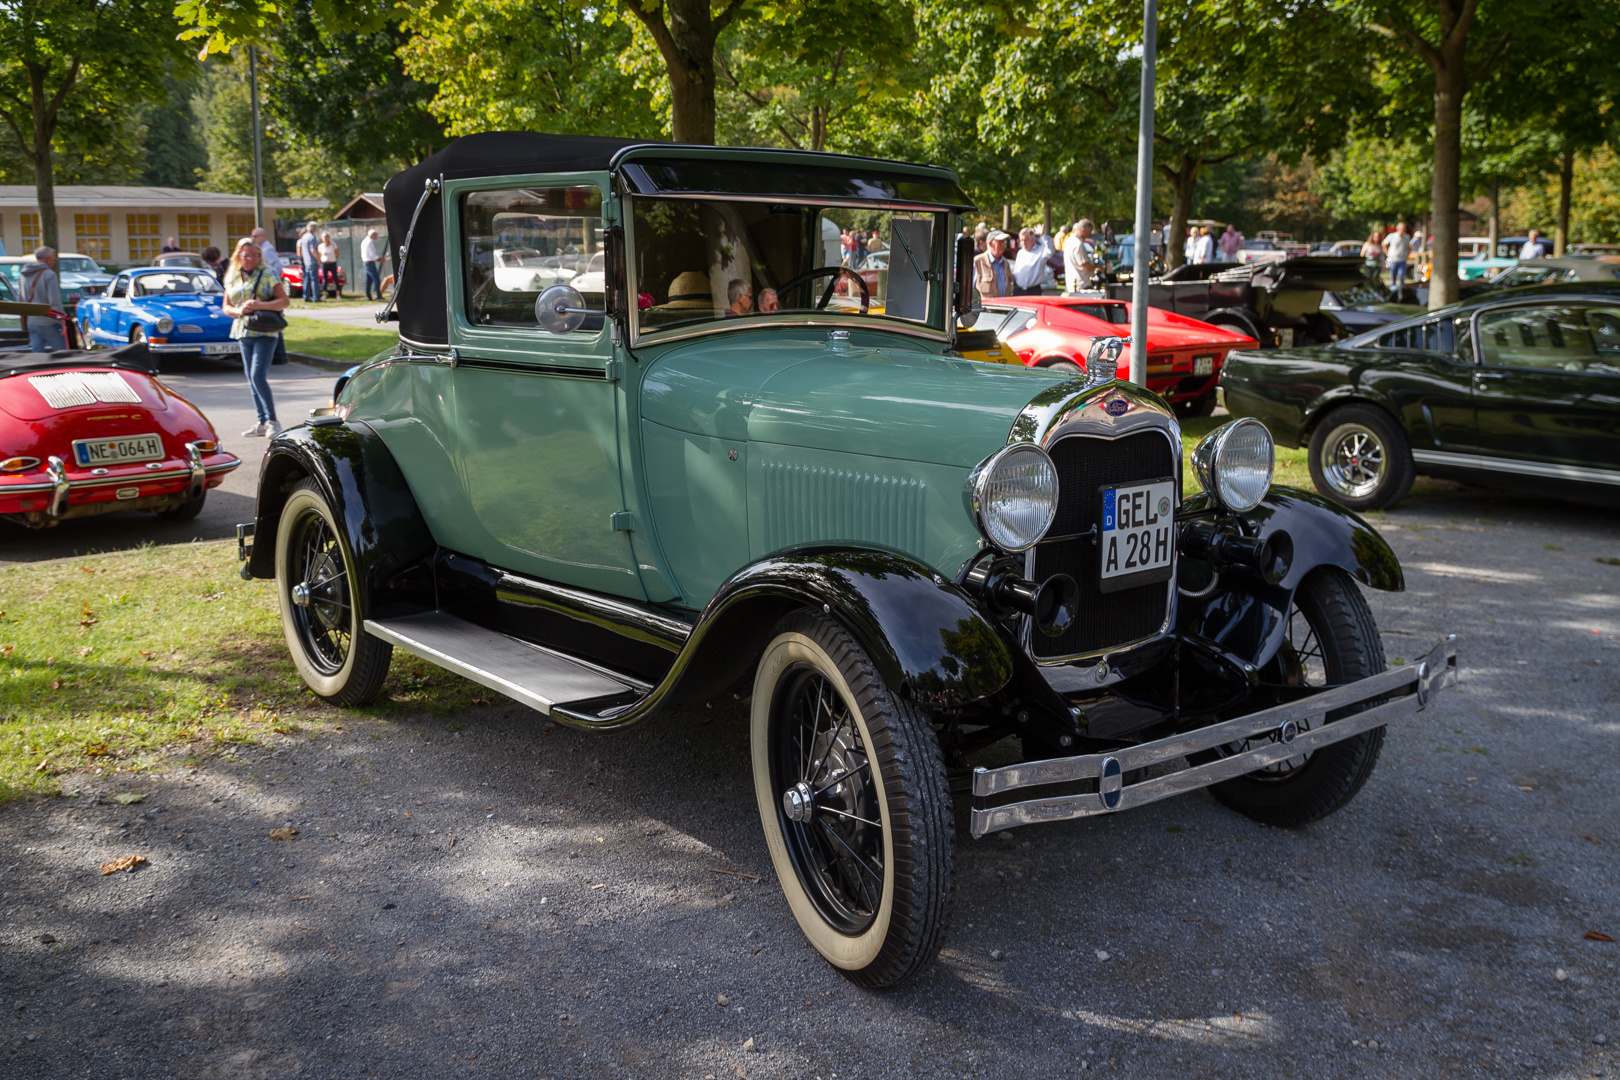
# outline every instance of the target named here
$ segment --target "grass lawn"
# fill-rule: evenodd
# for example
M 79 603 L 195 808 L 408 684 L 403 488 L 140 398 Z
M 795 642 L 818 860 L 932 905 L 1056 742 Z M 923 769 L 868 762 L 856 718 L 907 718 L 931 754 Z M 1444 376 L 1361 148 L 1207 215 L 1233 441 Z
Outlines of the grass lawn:
M 209 543 L 144 549 L 100 556 L 0 567 L 0 801 L 58 791 L 63 773 L 92 772 L 108 777 L 112 786 L 138 789 L 141 773 L 177 766 L 232 743 L 255 741 L 265 732 L 320 734 L 355 714 L 324 705 L 303 687 L 288 657 L 271 582 L 239 579 L 233 543 Z M 458 712 L 493 697 L 481 687 L 398 651 L 383 700 L 362 713 L 375 717 Z
M 385 350 L 393 348 L 398 343 L 398 333 L 392 330 L 357 327 L 289 315 L 284 337 L 287 348 L 290 352 L 304 353 L 351 363 L 360 363 Z

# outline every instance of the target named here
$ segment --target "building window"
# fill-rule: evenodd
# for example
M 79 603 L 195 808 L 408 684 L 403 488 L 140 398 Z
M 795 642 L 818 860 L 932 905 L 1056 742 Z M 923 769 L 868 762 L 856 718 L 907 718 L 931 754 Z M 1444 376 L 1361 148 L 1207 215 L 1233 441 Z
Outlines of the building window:
M 211 214 L 178 214 L 178 233 L 179 245 L 184 251 L 199 252 L 211 244 Z
M 30 253 L 42 244 L 41 235 L 40 216 L 36 213 L 21 213 L 19 216 L 21 228 L 22 245 L 24 252 Z
M 226 217 L 227 229 L 227 243 L 234 248 L 235 243 L 241 238 L 248 237 L 256 226 L 254 215 L 250 213 L 227 213 Z
M 155 213 L 129 213 L 127 217 L 127 231 L 130 262 L 139 264 L 147 263 L 161 251 L 160 215 Z
M 77 213 L 74 215 L 77 251 L 99 262 L 110 261 L 111 255 L 109 215 L 105 213 Z

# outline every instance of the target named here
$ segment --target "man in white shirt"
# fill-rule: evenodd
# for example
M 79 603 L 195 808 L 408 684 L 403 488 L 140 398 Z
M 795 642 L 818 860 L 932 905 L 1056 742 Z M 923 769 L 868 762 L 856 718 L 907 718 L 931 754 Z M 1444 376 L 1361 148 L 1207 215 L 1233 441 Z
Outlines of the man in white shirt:
M 1389 270 L 1392 289 L 1398 302 L 1405 283 L 1407 272 L 1407 262 L 1412 246 L 1407 224 L 1403 221 L 1397 224 L 1395 231 L 1387 236 L 1383 242 L 1387 266 Z
M 1532 228 L 1528 233 L 1527 240 L 1520 252 L 1520 260 L 1545 258 L 1547 254 L 1546 245 L 1541 241 L 1539 232 Z
M 1067 296 L 1091 287 L 1091 278 L 1096 268 L 1096 250 L 1094 242 L 1090 238 L 1093 231 L 1093 223 L 1088 219 L 1081 219 L 1070 234 L 1064 245 L 1065 289 Z
M 1215 240 L 1208 226 L 1204 226 L 1200 229 L 1195 248 L 1196 254 L 1195 262 L 1200 265 L 1207 264 L 1214 262 Z
M 362 241 L 360 252 L 365 271 L 366 283 L 366 298 L 371 301 L 375 288 L 375 300 L 383 300 L 382 294 L 380 266 L 381 257 L 377 229 L 370 229 Z
M 1013 282 L 1012 295 L 1041 295 L 1045 265 L 1045 249 L 1039 244 L 1036 230 L 1026 227 L 1019 232 L 1020 249 L 1014 261 L 1012 270 Z
M 250 237 L 260 248 L 262 253 L 262 262 L 265 267 L 280 273 L 284 267 L 283 261 L 275 249 L 273 242 L 269 240 L 265 229 L 260 226 L 251 230 Z

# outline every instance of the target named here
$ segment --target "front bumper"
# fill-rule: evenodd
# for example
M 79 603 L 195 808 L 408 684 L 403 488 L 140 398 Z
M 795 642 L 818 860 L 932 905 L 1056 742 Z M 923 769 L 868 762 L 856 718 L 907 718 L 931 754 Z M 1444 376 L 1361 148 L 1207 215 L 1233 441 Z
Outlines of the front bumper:
M 236 341 L 221 342 L 215 341 L 208 342 L 180 343 L 167 342 L 154 344 L 149 341 L 148 346 L 149 351 L 160 354 L 198 354 L 210 356 L 240 356 L 240 343 Z M 222 349 L 218 346 L 230 346 Z
M 45 481 L 0 484 L 0 512 L 36 525 L 110 510 L 163 508 L 175 498 L 199 499 L 205 489 L 222 484 L 225 475 L 239 467 L 242 461 L 229 453 L 216 450 L 208 455 L 216 460 L 208 464 L 196 443 L 187 443 L 187 460 L 154 463 L 158 468 L 126 466 L 100 470 L 101 475 L 76 469 L 78 476 L 72 478 L 62 457 L 49 456 Z
M 1185 733 L 1111 752 L 1030 762 L 994 769 L 975 769 L 970 831 L 975 838 L 1013 827 L 1099 815 L 1129 809 L 1237 777 L 1384 725 L 1391 719 L 1422 710 L 1436 692 L 1457 683 L 1456 637 L 1452 634 L 1418 663 L 1399 667 L 1289 703 Z M 1250 750 L 1132 783 L 1124 782 L 1127 772 L 1269 735 L 1269 741 Z M 1098 791 L 989 806 L 988 800 L 1011 790 L 1094 779 Z M 1324 724 L 1326 713 L 1364 705 L 1364 710 Z M 1300 730 L 1301 721 L 1314 721 L 1310 730 Z

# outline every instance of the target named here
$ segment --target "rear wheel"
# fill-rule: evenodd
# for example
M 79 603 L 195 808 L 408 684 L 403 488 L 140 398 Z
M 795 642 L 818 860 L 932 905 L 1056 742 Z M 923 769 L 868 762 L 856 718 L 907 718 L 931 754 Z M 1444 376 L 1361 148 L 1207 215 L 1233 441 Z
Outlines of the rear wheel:
M 1183 418 L 1192 418 L 1207 417 L 1213 414 L 1216 406 L 1216 393 L 1212 390 L 1198 398 L 1186 400 L 1174 403 L 1174 410 L 1177 416 Z
M 1385 655 L 1373 615 L 1353 579 L 1339 568 L 1323 567 L 1309 575 L 1296 592 L 1290 614 L 1287 642 L 1262 675 L 1268 681 L 1325 688 L 1375 675 L 1386 668 Z M 1281 761 L 1256 772 L 1212 786 L 1210 791 L 1218 801 L 1250 818 L 1267 824 L 1289 827 L 1302 826 L 1337 811 L 1351 800 L 1370 776 L 1380 754 L 1385 728 L 1379 727 L 1321 749 Z M 1223 746 L 1202 761 L 1242 752 L 1272 740 L 1270 735 Z M 1312 722 L 1300 721 L 1299 730 L 1310 731 Z
M 207 491 L 205 489 L 196 499 L 189 499 L 180 506 L 158 512 L 157 516 L 161 519 L 166 521 L 181 522 L 193 520 L 200 514 L 206 503 Z
M 307 479 L 294 486 L 283 508 L 275 542 L 275 579 L 286 641 L 300 676 L 316 694 L 338 705 L 362 705 L 374 699 L 380 690 L 391 660 L 392 646 L 365 633 L 361 624 L 363 588 L 348 548 L 341 541 L 337 519 L 317 484 Z
M 1388 414 L 1373 406 L 1349 405 L 1335 410 L 1318 423 L 1309 445 L 1308 464 L 1314 485 L 1320 493 L 1354 510 L 1380 509 L 1402 499 L 1410 490 L 1416 471 L 1405 434 Z
M 851 981 L 868 987 L 890 987 L 915 975 L 931 962 L 943 941 L 952 901 L 952 808 L 941 750 L 927 715 L 889 693 L 865 652 L 840 625 L 808 609 L 784 618 L 759 662 L 753 693 L 751 739 L 756 796 L 773 864 L 791 910 L 810 943 Z

